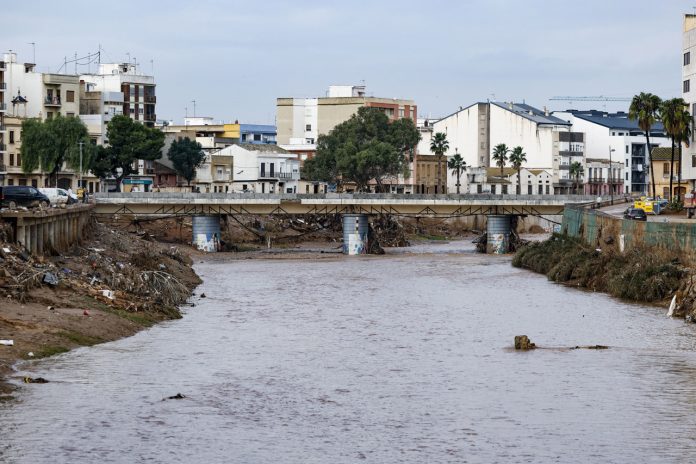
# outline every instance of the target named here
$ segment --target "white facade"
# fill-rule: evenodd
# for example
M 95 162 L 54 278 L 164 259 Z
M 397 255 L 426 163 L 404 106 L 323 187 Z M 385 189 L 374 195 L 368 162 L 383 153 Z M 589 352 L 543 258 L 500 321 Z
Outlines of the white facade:
M 35 71 L 35 64 L 18 63 L 16 53 L 5 53 L 4 58 L 6 68 L 5 75 L 5 81 L 7 88 L 5 92 L 6 115 L 24 118 L 39 118 L 43 120 L 57 115 L 68 116 L 77 116 L 79 112 L 79 80 L 77 75 L 41 73 Z M 13 105 L 12 100 L 19 95 L 27 99 L 26 103 L 19 105 Z
M 247 145 L 241 146 L 235 144 L 216 152 L 215 155 L 225 155 L 233 157 L 233 192 L 276 193 L 303 193 L 299 191 L 300 172 L 300 162 L 295 155 L 279 150 L 273 152 L 272 146 Z
M 349 85 L 331 85 L 328 90 L 327 97 L 331 98 L 344 97 L 364 97 L 366 87 L 363 85 L 359 86 Z
M 690 14 L 684 16 L 683 30 L 682 97 L 689 106 L 692 117 L 696 118 L 696 15 Z M 682 171 L 682 178 L 690 183 L 690 190 L 696 189 L 696 124 L 694 124 L 692 138 L 688 148 L 683 148 L 681 161 Z
M 623 163 L 623 169 L 619 176 L 623 179 L 623 188 L 621 193 L 646 193 L 649 174 L 648 163 L 644 157 L 646 142 L 645 134 L 637 127 L 637 122 L 629 120 L 626 113 L 615 113 L 611 114 L 598 111 L 581 112 L 554 112 L 555 115 L 572 123 L 573 131 L 585 133 L 585 157 L 592 159 L 601 159 L 609 161 L 610 157 L 612 162 L 619 161 Z M 665 136 L 661 124 L 656 124 L 651 132 L 650 142 L 653 147 L 671 147 L 671 140 Z

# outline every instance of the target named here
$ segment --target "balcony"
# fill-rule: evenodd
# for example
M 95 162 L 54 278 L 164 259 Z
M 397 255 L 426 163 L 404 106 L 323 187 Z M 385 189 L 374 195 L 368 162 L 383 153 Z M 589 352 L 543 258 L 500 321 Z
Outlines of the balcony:
M 288 181 L 291 180 L 299 180 L 300 176 L 299 172 L 292 173 L 286 172 L 275 172 L 271 173 L 263 171 L 261 171 L 258 179 L 264 179 Z
M 6 151 L 7 148 L 5 144 L 4 143 L 0 143 L 0 152 L 2 152 Z
M 143 115 L 143 120 L 146 121 L 152 121 L 152 122 L 156 121 L 156 115 L 152 113 L 151 114 L 147 114 L 147 113 Z
M 0 111 L 6 111 L 7 107 L 5 103 L 0 103 Z
M 562 157 L 570 157 L 577 156 L 581 157 L 585 154 L 584 153 L 583 151 L 577 151 L 574 150 L 570 151 L 559 151 L 559 155 Z
M 0 61 L 0 70 L 5 70 L 6 66 L 4 61 Z
M 7 166 L 3 164 L 0 164 L 0 173 L 6 173 L 7 171 Z
M 607 178 L 605 177 L 592 177 L 587 179 L 587 183 L 596 184 L 598 183 L 601 184 L 607 183 Z
M 0 91 L 2 91 L 6 90 L 7 86 L 8 85 L 4 82 L 0 83 Z
M 155 104 L 156 102 L 156 96 L 152 95 L 152 96 L 145 95 L 144 98 L 144 102 L 147 103 Z
M 51 97 L 47 96 L 44 100 L 44 105 L 47 106 L 51 106 L 60 107 L 61 105 L 61 99 L 58 97 Z

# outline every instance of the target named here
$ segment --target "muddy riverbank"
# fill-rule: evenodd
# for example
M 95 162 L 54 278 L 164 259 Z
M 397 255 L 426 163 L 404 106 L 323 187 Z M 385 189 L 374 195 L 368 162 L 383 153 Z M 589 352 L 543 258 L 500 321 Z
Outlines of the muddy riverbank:
M 64 255 L 51 257 L 32 257 L 16 244 L 0 243 L 0 340 L 12 340 L 12 346 L 0 345 L 0 396 L 8 394 L 12 388 L 1 379 L 11 373 L 11 366 L 19 360 L 47 357 L 81 346 L 92 345 L 129 336 L 158 322 L 181 317 L 179 306 L 185 302 L 200 280 L 192 268 L 191 250 L 184 247 L 175 247 L 147 240 L 140 236 L 110 228 L 95 222 L 90 227 L 87 240 Z

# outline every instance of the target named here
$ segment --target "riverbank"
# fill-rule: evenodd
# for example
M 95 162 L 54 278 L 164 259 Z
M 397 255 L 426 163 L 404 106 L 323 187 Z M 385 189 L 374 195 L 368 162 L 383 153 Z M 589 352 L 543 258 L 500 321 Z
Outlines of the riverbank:
M 552 281 L 572 286 L 605 293 L 626 300 L 639 302 L 669 304 L 669 300 L 692 279 L 691 270 L 691 263 L 684 261 L 684 257 L 676 252 L 656 247 L 636 247 L 621 253 L 609 248 L 604 249 L 594 248 L 574 238 L 556 234 L 546 241 L 527 244 L 514 255 L 512 265 L 546 275 Z M 674 314 L 685 318 L 693 309 L 685 307 Z
M 178 307 L 187 301 L 193 290 L 201 281 L 192 269 L 191 251 L 183 247 L 174 247 L 148 240 L 144 237 L 104 226 L 95 222 L 90 227 L 87 240 L 64 255 L 52 257 L 32 257 L 15 244 L 0 243 L 0 339 L 14 341 L 12 346 L 0 345 L 0 398 L 13 389 L 1 380 L 11 373 L 11 366 L 18 361 L 46 357 L 81 346 L 87 346 L 114 340 L 131 335 L 158 322 L 182 317 Z

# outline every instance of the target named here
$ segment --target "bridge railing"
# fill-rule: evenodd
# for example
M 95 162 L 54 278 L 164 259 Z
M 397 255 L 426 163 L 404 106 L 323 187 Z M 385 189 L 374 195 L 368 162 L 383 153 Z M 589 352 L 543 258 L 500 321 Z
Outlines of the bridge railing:
M 356 200 L 387 201 L 391 200 L 408 201 L 504 201 L 524 201 L 578 203 L 589 203 L 595 201 L 598 197 L 589 195 L 532 195 L 456 194 L 378 194 L 360 193 L 352 194 L 340 193 L 312 194 L 291 194 L 287 193 L 277 194 L 247 193 L 206 193 L 174 192 L 103 192 L 94 194 L 97 201 L 103 199 L 107 201 L 122 199 L 152 201 L 165 200 L 234 200 L 238 199 L 249 200 L 267 200 L 298 201 L 306 199 L 317 200 L 338 200 L 349 201 Z

